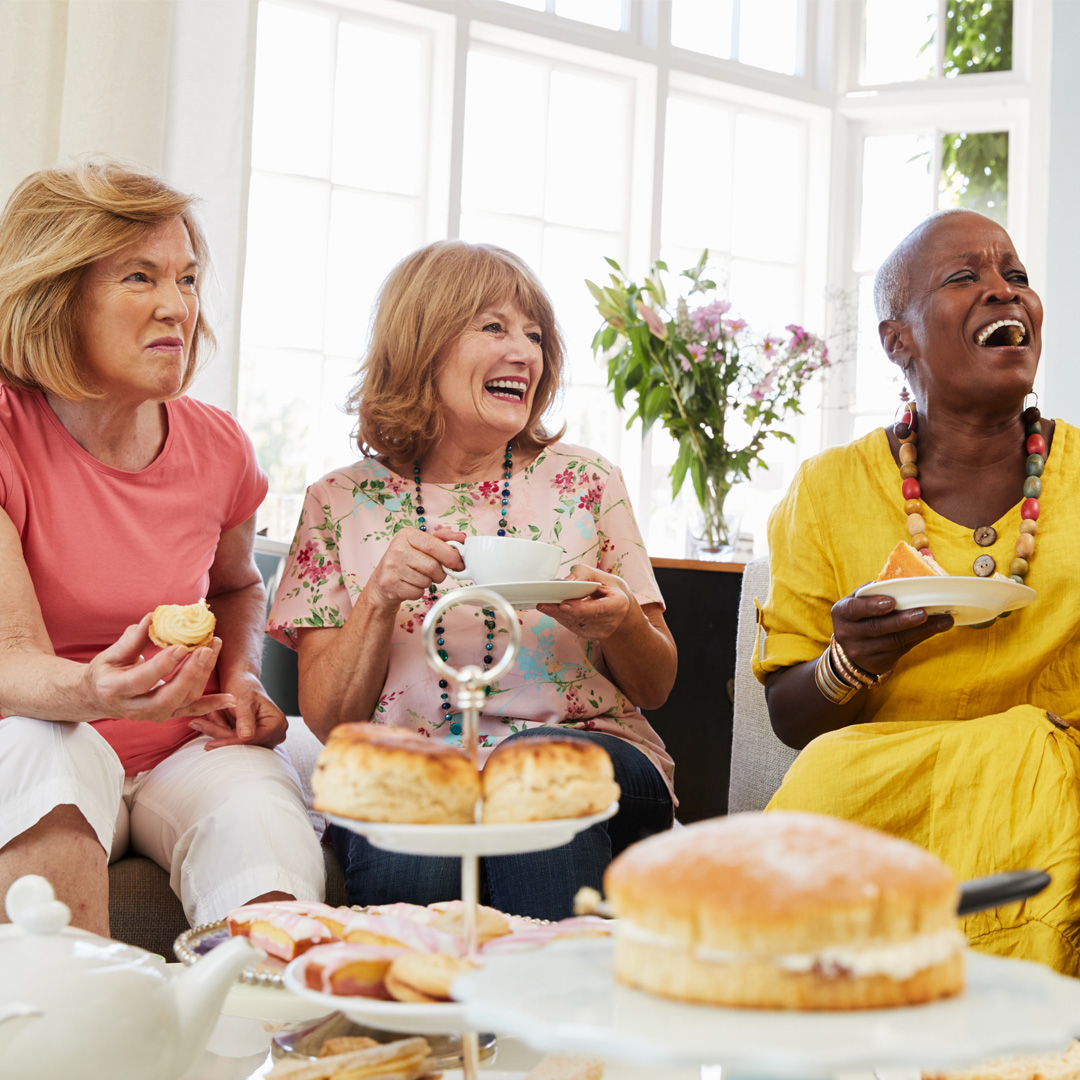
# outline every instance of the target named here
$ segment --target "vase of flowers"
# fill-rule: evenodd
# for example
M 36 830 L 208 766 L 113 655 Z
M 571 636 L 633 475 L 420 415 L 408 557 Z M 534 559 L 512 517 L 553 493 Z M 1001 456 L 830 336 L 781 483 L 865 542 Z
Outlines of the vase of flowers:
M 732 314 L 730 301 L 718 295 L 716 283 L 704 276 L 708 251 L 704 250 L 695 267 L 681 272 L 691 286 L 671 304 L 661 275 L 669 269 L 659 260 L 640 284 L 627 278 L 615 260 L 606 259 L 612 270 L 608 285 L 586 282 L 604 322 L 592 341 L 593 351 L 607 362 L 607 382 L 620 409 L 629 391 L 636 395 L 636 406 L 627 425 L 639 419 L 645 433 L 658 421 L 677 440 L 678 455 L 670 473 L 673 497 L 677 497 L 689 473 L 700 514 L 698 543 L 706 554 L 729 551 L 736 538 L 729 535 L 730 522 L 725 517 L 725 502 L 734 485 L 749 479 L 752 466 L 768 467 L 760 455 L 769 438 L 794 440 L 781 426 L 790 415 L 801 411 L 799 399 L 804 386 L 831 363 L 823 339 L 794 324 L 786 325 L 784 335 L 757 335 L 744 320 Z

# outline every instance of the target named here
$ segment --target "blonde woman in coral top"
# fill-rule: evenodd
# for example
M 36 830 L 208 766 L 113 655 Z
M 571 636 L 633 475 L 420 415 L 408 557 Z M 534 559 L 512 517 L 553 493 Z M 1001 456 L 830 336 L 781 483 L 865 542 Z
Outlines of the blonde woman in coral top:
M 198 302 L 208 251 L 187 197 L 159 179 L 105 161 L 34 173 L 18 187 L 0 218 L 0 748 L 0 895 L 23 873 L 47 875 L 77 926 L 108 935 L 108 860 L 131 847 L 164 866 L 191 922 L 210 922 L 252 898 L 322 897 L 323 863 L 292 766 L 274 748 L 285 736 L 285 720 L 259 683 L 265 592 L 253 557 L 254 513 L 268 487 L 249 440 L 229 414 L 183 396 L 212 340 Z M 208 646 L 156 648 L 148 635 L 149 614 L 160 604 L 194 604 L 205 596 L 216 617 L 216 635 Z

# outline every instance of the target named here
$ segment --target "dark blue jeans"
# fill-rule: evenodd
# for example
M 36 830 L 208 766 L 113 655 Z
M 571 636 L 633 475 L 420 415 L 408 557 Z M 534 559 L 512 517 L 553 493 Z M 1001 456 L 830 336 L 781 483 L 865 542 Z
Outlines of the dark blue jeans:
M 572 897 L 581 886 L 601 887 L 602 876 L 611 859 L 632 843 L 670 827 L 673 816 L 672 800 L 657 769 L 641 751 L 625 740 L 606 734 L 543 726 L 513 735 L 509 739 L 556 737 L 584 738 L 600 745 L 610 754 L 621 793 L 619 812 L 609 820 L 588 828 L 563 847 L 527 854 L 488 857 L 481 860 L 481 894 L 483 902 L 506 913 L 555 920 L 572 915 Z M 459 858 L 403 855 L 380 850 L 350 831 L 331 824 L 327 833 L 344 871 L 349 904 L 370 905 L 403 901 L 423 905 L 460 897 L 461 865 Z

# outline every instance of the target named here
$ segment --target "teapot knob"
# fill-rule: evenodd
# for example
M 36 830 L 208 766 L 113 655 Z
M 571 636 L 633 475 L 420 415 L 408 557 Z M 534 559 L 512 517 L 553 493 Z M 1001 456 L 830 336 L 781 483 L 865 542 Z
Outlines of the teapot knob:
M 55 899 L 55 893 L 50 883 L 43 877 L 36 875 L 26 875 L 16 880 L 9 888 L 5 900 L 5 910 L 10 920 L 31 934 L 54 934 L 69 924 L 71 914 L 68 906 Z

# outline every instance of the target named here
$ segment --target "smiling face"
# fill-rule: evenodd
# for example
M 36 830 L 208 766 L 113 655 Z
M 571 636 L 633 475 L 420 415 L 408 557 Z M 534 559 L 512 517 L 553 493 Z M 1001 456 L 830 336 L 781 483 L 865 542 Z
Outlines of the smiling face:
M 902 318 L 881 323 L 882 341 L 891 360 L 903 367 L 919 399 L 962 411 L 978 403 L 990 408 L 1009 408 L 1032 388 L 1041 349 L 1042 306 L 1005 230 L 978 214 L 964 213 L 933 219 L 916 237 L 907 260 L 908 301 Z
M 543 370 L 540 324 L 524 314 L 511 301 L 485 307 L 471 319 L 463 332 L 450 346 L 439 368 L 435 382 L 442 408 L 447 441 L 463 447 L 489 442 L 494 445 L 507 442 L 521 432 L 528 422 L 537 385 Z
M 80 333 L 80 359 L 91 383 L 111 399 L 138 402 L 167 399 L 181 391 L 198 313 L 197 262 L 186 227 L 179 218 L 152 228 L 144 238 L 112 256 L 93 262 L 88 269 L 81 300 Z

